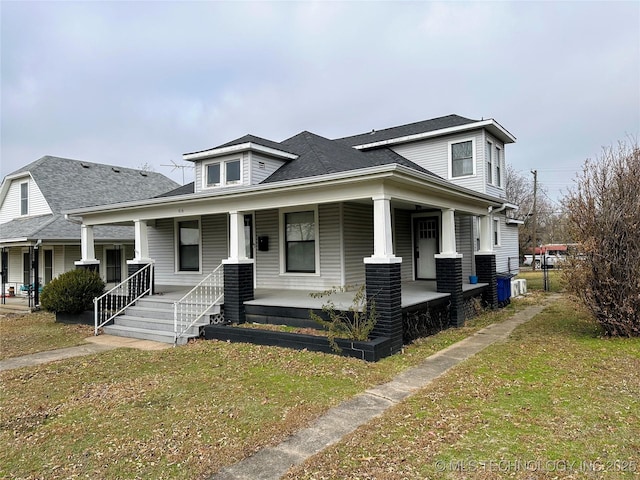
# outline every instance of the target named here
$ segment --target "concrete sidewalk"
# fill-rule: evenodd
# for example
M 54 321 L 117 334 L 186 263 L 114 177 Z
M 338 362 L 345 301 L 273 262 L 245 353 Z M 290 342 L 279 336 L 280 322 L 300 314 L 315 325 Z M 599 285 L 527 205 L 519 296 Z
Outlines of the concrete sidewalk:
M 7 359 L 0 361 L 0 371 L 8 370 L 30 366 L 33 366 L 74 357 L 89 355 L 118 348 L 132 348 L 144 350 L 159 350 L 173 347 L 169 344 L 145 340 L 141 340 L 110 335 L 100 335 L 86 338 L 87 344 L 55 350 L 41 352 Z
M 374 387 L 330 410 L 316 421 L 311 426 L 300 431 L 278 445 L 264 449 L 232 466 L 224 468 L 209 480 L 254 480 L 279 479 L 290 468 L 301 463 L 316 453 L 337 442 L 343 437 L 421 389 L 459 363 L 470 358 L 493 343 L 505 340 L 516 327 L 530 320 L 560 297 L 554 294 L 543 304 L 529 307 L 517 313 L 502 323 L 490 325 L 471 336 L 431 356 L 419 365 L 403 372 L 390 382 Z

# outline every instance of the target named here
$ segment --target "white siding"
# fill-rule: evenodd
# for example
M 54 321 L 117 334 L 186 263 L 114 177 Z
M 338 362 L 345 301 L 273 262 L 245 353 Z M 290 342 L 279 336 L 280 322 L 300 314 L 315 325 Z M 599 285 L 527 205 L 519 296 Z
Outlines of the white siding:
M 251 184 L 258 184 L 267 178 L 285 163 L 285 162 L 251 152 L 251 169 L 250 180 Z
M 64 267 L 65 246 L 61 245 L 54 246 L 53 263 L 53 279 L 65 272 Z
M 392 147 L 392 150 L 428 170 L 455 184 L 484 193 L 486 192 L 484 153 L 485 143 L 482 129 L 477 131 L 443 137 L 404 144 Z M 475 142 L 476 166 L 476 174 L 470 177 L 458 178 L 449 178 L 449 143 L 468 140 L 473 138 Z
M 414 278 L 412 230 L 412 219 L 410 211 L 396 209 L 393 214 L 394 230 L 394 251 L 395 255 L 402 258 L 401 271 L 401 281 L 412 281 Z
M 347 285 L 360 285 L 365 283 L 365 272 L 364 257 L 370 257 L 373 253 L 373 207 L 370 205 L 365 205 L 353 203 L 344 203 L 344 240 L 345 262 L 345 277 Z
M 228 258 L 228 248 L 227 215 L 215 215 L 213 216 L 204 216 L 200 219 L 202 260 L 201 273 L 176 272 L 176 256 L 174 226 L 174 219 L 161 219 L 156 221 L 156 226 L 148 228 L 149 251 L 150 257 L 155 260 L 154 270 L 157 285 L 171 285 L 194 286 L 220 264 L 222 260 Z
M 75 269 L 76 267 L 74 262 L 81 260 L 81 250 L 80 245 L 66 245 L 64 253 L 64 272 Z
M 457 252 L 463 255 L 462 260 L 462 268 L 463 282 L 468 284 L 468 278 L 475 271 L 474 264 L 474 246 L 473 223 L 474 217 L 467 215 L 456 215 L 455 219 L 456 227 L 456 246 Z
M 29 186 L 28 193 L 28 215 L 33 216 L 51 214 L 52 212 L 41 191 L 33 179 L 30 176 L 26 178 L 12 180 L 0 209 L 0 223 L 5 223 L 13 219 L 21 216 L 20 185 L 28 181 Z
M 489 134 L 485 132 L 485 138 L 483 144 L 485 147 L 487 142 L 491 142 L 492 146 L 493 172 L 492 176 L 493 184 L 486 183 L 486 189 L 486 193 L 501 198 L 505 198 L 506 195 L 504 187 L 506 170 L 505 172 L 505 151 L 504 144 Z M 501 173 L 501 187 L 496 186 L 497 182 L 497 164 L 496 147 L 499 147 L 501 152 L 501 165 L 500 169 Z M 486 148 L 483 146 L 483 173 L 485 183 L 488 179 L 487 176 L 486 155 L 485 157 Z
M 340 204 L 324 204 L 318 206 L 320 245 L 320 270 L 323 288 L 336 287 L 342 286 L 341 281 L 342 276 L 340 235 L 341 221 L 341 211 Z
M 510 225 L 506 224 L 504 215 L 500 215 L 501 241 L 501 246 L 496 256 L 496 268 L 498 272 L 505 272 L 518 273 L 519 269 L 519 255 L 518 228 L 518 224 Z
M 279 259 L 279 215 L 278 210 L 268 210 L 255 212 L 255 229 L 257 237 L 268 237 L 268 251 L 256 251 L 256 283 L 257 287 L 269 288 L 274 284 L 279 285 L 278 279 L 280 274 Z

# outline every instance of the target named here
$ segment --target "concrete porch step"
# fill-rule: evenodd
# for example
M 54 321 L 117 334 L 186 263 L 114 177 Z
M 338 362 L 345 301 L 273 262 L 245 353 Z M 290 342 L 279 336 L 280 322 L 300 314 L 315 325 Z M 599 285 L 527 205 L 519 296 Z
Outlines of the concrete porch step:
M 115 324 L 103 327 L 105 335 L 106 334 L 123 337 L 134 338 L 145 340 L 149 340 L 166 343 L 174 344 L 174 334 L 175 333 L 161 330 L 156 330 L 154 331 L 135 327 L 116 325 Z M 183 336 L 178 339 L 178 345 L 185 345 L 190 337 Z
M 164 319 L 144 317 L 139 317 L 133 314 L 130 315 L 127 310 L 127 314 L 114 318 L 114 325 L 133 327 L 153 331 L 166 331 L 172 333 L 174 332 L 174 322 L 173 318 L 169 319 Z M 204 326 L 209 324 L 208 318 L 206 319 L 201 319 L 188 329 L 187 334 L 194 337 L 199 336 L 199 327 Z M 179 331 L 188 326 L 188 324 L 180 321 L 178 324 Z

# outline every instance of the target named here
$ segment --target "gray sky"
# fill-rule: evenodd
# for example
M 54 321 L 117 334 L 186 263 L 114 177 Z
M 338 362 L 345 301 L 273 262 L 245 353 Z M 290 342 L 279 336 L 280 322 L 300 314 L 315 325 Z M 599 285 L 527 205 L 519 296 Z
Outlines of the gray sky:
M 470 118 L 494 118 L 519 140 L 506 149 L 506 161 L 531 178 L 530 170 L 535 168 L 553 200 L 566 190 L 585 159 L 598 155 L 602 147 L 632 135 L 640 139 L 640 2 L 233 2 L 1 2 L 1 177 L 46 154 L 133 167 L 146 164 L 182 183 L 182 174 L 161 165 L 180 161 L 183 153 L 209 148 L 249 133 L 279 142 L 305 129 L 331 139 L 455 113 Z

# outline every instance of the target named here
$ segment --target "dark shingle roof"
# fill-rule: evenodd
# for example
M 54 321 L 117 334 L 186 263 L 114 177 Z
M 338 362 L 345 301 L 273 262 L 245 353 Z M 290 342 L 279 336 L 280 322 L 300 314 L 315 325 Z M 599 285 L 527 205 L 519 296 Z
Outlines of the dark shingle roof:
M 434 131 L 442 129 L 474 123 L 479 121 L 452 114 L 447 116 L 432 119 L 413 123 L 379 130 L 373 130 L 372 132 L 336 139 L 339 141 L 351 146 L 361 145 L 388 140 L 401 137 Z
M 154 198 L 169 197 L 194 193 L 194 188 L 195 182 L 191 182 L 168 192 L 158 195 Z
M 252 135 L 248 134 L 236 139 L 217 146 L 210 149 L 188 153 L 187 155 L 205 152 L 211 150 L 219 149 L 247 143 L 252 143 L 266 147 L 286 152 L 295 154 L 295 152 L 288 150 L 284 147 L 282 143 L 277 142 L 266 139 Z
M 375 166 L 391 164 L 401 164 L 421 172 L 434 175 L 427 170 L 388 149 L 383 149 L 367 152 L 358 151 L 345 144 L 319 136 L 309 132 L 305 131 L 282 142 L 282 144 L 298 155 L 298 158 L 288 162 L 261 183 L 267 183 L 304 178 L 333 173 L 355 170 Z

